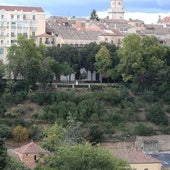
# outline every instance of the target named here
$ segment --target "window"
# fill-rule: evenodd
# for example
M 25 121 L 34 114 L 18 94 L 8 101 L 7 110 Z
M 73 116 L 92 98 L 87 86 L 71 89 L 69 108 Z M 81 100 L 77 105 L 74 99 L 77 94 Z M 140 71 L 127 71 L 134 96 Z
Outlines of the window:
M 48 44 L 49 44 L 49 40 L 50 39 L 46 38 L 45 43 Z
M 27 33 L 23 33 L 24 38 L 25 37 L 28 37 L 28 34 Z
M 26 15 L 23 15 L 23 20 L 27 19 L 26 18 Z
M 34 156 L 34 161 L 38 160 L 37 159 L 37 156 L 35 154 Z
M 4 15 L 1 15 L 1 19 L 4 19 Z
M 11 37 L 15 37 L 15 36 L 14 32 L 11 32 Z
M 14 15 L 11 15 L 11 19 L 14 19 Z
M 148 170 L 148 168 L 143 169 L 146 170 Z
M 32 32 L 32 36 L 35 37 L 35 32 Z
M 17 19 L 20 19 L 20 15 L 17 15 Z
M 33 14 L 32 19 L 35 20 L 35 15 L 34 16 Z
M 2 48 L 0 48 L 0 55 L 3 55 L 4 53 L 4 49 Z

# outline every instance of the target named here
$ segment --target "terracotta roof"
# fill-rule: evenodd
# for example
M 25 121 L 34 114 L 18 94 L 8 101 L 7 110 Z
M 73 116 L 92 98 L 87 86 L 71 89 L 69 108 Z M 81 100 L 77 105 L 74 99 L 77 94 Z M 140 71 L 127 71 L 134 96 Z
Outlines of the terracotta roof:
M 32 142 L 19 148 L 15 149 L 15 151 L 23 154 L 30 154 L 45 153 L 50 153 L 39 146 L 39 145 L 33 142 Z
M 161 22 L 170 22 L 170 16 L 168 16 L 162 19 L 161 18 Z
M 114 154 L 115 156 L 120 158 L 126 161 L 131 164 L 141 164 L 156 163 L 161 163 L 161 161 L 159 161 L 159 160 L 148 155 L 140 151 L 115 151 Z
M 32 7 L 18 6 L 0 6 L 0 10 L 11 11 L 15 11 L 16 10 L 17 11 L 30 12 L 34 11 L 39 12 L 44 12 L 44 10 L 40 7 Z

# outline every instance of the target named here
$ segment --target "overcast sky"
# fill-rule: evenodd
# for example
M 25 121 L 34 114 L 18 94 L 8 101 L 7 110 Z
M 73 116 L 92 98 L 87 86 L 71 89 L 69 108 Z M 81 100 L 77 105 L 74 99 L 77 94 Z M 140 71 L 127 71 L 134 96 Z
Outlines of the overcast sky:
M 100 15 L 101 16 L 105 17 L 105 15 L 108 16 L 106 12 L 110 6 L 110 0 L 0 0 L 0 5 L 16 5 L 33 6 L 42 7 L 46 13 L 47 17 L 51 15 L 60 16 L 65 16 L 69 17 L 73 16 L 82 17 L 88 17 L 93 9 L 95 9 Z M 128 18 L 136 18 L 146 20 L 146 22 L 155 22 L 155 20 L 157 20 L 159 15 L 163 16 L 162 17 L 170 15 L 170 0 L 124 0 L 124 8 L 126 13 L 125 17 Z

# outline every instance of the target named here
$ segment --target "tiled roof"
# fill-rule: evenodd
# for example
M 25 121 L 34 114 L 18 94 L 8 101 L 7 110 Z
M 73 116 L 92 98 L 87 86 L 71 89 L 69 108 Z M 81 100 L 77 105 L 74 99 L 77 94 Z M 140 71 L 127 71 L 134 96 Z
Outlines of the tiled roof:
M 161 22 L 170 22 L 170 16 L 168 16 L 162 19 L 161 18 Z
M 116 151 L 113 153 L 115 156 L 120 158 L 126 161 L 131 164 L 141 164 L 156 163 L 161 163 L 161 161 L 159 161 L 159 160 L 148 155 L 140 151 L 130 151 L 126 150 L 128 151 Z
M 15 149 L 15 151 L 20 153 L 23 154 L 31 154 L 46 153 L 50 153 L 39 146 L 39 145 L 33 142 L 30 143 L 19 148 Z
M 34 11 L 39 12 L 44 12 L 44 10 L 40 7 L 32 7 L 18 6 L 0 6 L 0 10 L 11 11 L 17 11 L 30 12 Z
M 63 38 L 63 39 L 68 40 L 97 40 L 97 39 L 99 32 L 93 31 L 79 31 L 73 28 L 69 27 L 56 27 L 55 30 L 56 34 L 57 34 Z

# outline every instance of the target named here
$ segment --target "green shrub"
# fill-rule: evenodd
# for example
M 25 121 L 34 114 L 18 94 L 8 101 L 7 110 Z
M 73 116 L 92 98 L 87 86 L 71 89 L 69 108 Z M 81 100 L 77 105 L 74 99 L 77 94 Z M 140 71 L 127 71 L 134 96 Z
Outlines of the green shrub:
M 51 104 L 54 102 L 55 98 L 55 93 L 50 91 L 45 91 L 41 92 L 36 92 L 29 95 L 29 97 L 31 101 L 36 103 L 40 105 Z
M 104 132 L 102 128 L 97 124 L 92 124 L 91 126 L 90 124 L 89 130 L 89 134 L 90 142 L 93 143 L 100 143 L 101 142 L 103 138 L 103 134 Z
M 82 122 L 87 121 L 88 117 L 89 118 L 94 114 L 100 115 L 101 111 L 101 107 L 99 102 L 93 99 L 86 99 L 88 100 L 84 100 L 79 103 L 78 108 L 78 115 L 76 116 L 78 120 L 82 121 L 84 121 Z
M 96 93 L 98 98 L 101 100 L 111 104 L 115 104 L 120 103 L 121 99 L 120 91 L 116 89 L 112 88 L 110 88 L 104 91 L 98 92 Z
M 135 134 L 141 136 L 148 136 L 153 134 L 153 132 L 154 132 L 152 127 L 148 126 L 146 126 L 146 125 L 142 123 L 138 123 L 135 127 Z
M 148 120 L 158 125 L 168 125 L 168 119 L 164 111 L 161 107 L 160 105 L 155 105 L 151 106 L 148 110 L 147 117 Z
M 154 93 L 154 91 L 145 90 L 143 94 L 143 99 L 147 101 L 148 102 L 155 102 L 157 97 L 156 96 Z
M 7 139 L 11 137 L 11 129 L 7 126 L 3 124 L 1 124 L 0 127 L 0 138 L 7 138 Z

